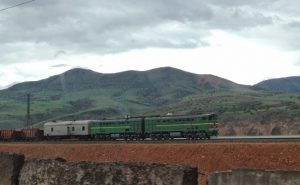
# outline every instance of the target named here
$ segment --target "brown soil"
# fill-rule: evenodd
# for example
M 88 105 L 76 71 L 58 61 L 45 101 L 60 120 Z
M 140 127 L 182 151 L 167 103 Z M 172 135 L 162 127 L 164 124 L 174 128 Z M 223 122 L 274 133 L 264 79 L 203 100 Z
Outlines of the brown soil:
M 216 143 L 194 144 L 0 144 L 0 151 L 11 152 L 17 152 L 24 153 L 27 158 L 49 158 L 62 157 L 70 161 L 79 161 L 83 160 L 88 161 L 106 162 L 117 161 L 132 161 L 158 163 L 186 164 L 198 167 L 201 178 L 201 185 L 205 185 L 205 176 L 214 171 L 220 171 L 238 168 L 282 169 L 287 170 L 300 170 L 300 143 L 291 143 Z

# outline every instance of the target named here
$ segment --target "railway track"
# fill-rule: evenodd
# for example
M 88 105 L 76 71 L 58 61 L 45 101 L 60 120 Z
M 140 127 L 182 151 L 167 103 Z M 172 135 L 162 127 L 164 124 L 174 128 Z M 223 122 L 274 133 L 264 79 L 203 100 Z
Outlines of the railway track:
M 148 139 L 144 140 L 121 140 L 105 141 L 85 140 L 81 140 L 73 139 L 54 141 L 14 141 L 0 142 L 0 144 L 173 144 L 181 144 L 188 143 L 186 144 L 201 143 L 234 143 L 247 142 L 251 143 L 252 142 L 257 143 L 280 142 L 300 142 L 300 135 L 283 135 L 281 136 L 226 136 L 214 137 L 208 140 L 209 139 L 203 140 L 190 140 L 182 138 L 180 138 L 172 140 L 152 140 Z

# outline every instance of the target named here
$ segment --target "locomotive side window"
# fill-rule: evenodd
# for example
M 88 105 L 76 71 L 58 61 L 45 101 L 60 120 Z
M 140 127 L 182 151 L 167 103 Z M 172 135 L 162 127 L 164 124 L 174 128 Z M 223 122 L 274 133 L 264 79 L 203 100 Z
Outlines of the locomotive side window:
M 85 126 L 82 126 L 82 131 L 85 131 Z
M 75 129 L 76 128 L 72 127 L 72 131 L 75 131 Z
M 55 129 L 51 128 L 51 132 L 55 131 L 53 130 Z

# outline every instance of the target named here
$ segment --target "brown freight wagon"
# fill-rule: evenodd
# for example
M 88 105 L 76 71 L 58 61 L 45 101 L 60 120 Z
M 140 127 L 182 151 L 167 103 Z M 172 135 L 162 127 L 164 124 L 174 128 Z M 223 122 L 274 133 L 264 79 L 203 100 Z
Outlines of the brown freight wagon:
M 21 131 L 19 131 L 10 129 L 8 130 L 0 130 L 0 139 L 2 140 L 9 141 L 13 141 L 20 140 L 21 138 Z
M 22 140 L 42 140 L 43 136 L 43 130 L 36 128 L 29 128 L 25 129 L 21 129 L 21 134 Z

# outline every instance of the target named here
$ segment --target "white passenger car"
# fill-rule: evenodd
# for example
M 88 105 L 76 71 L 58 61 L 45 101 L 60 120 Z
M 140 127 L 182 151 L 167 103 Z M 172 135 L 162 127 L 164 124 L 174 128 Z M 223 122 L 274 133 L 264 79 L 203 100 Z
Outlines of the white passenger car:
M 44 136 L 47 137 L 59 137 L 63 138 L 82 137 L 88 137 L 90 134 L 90 124 L 94 121 L 90 120 L 81 120 L 77 121 L 59 121 L 49 122 L 44 124 Z

